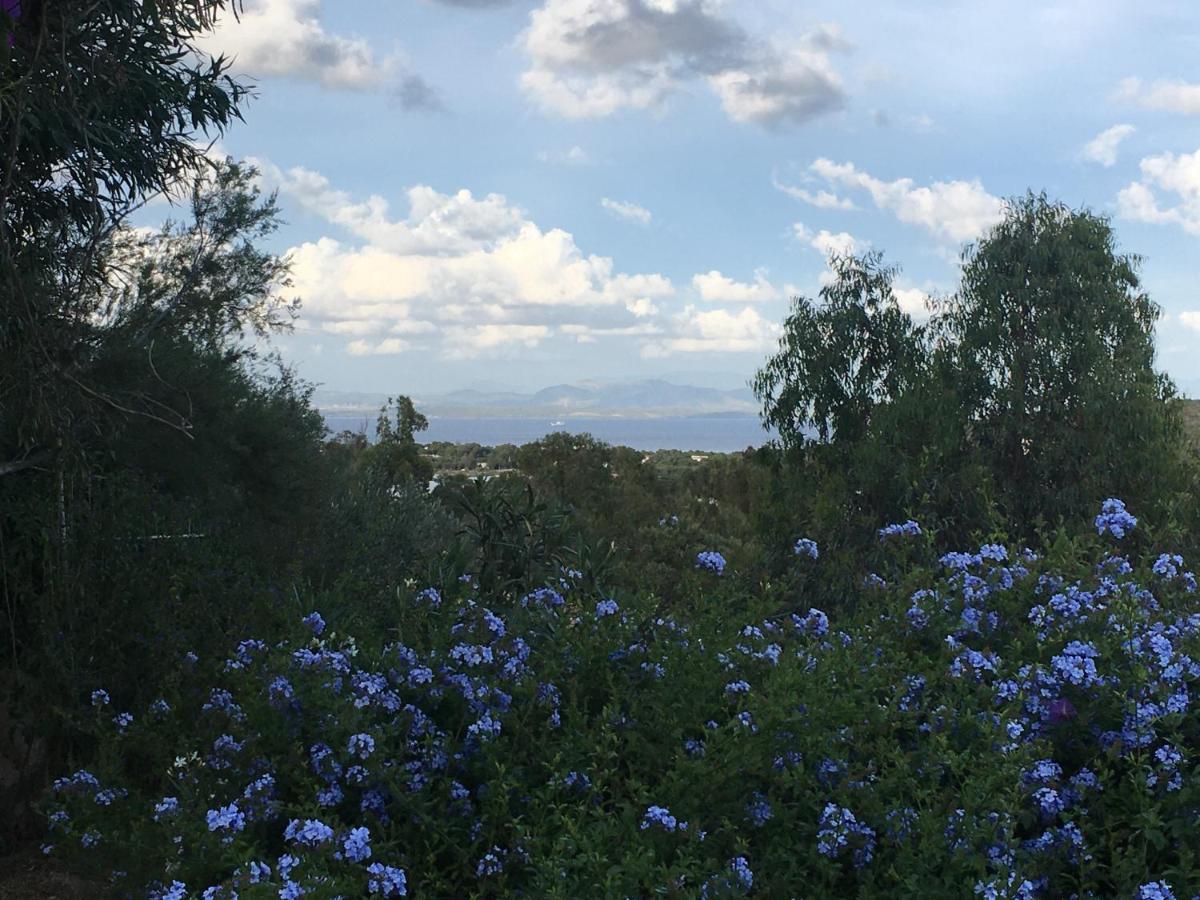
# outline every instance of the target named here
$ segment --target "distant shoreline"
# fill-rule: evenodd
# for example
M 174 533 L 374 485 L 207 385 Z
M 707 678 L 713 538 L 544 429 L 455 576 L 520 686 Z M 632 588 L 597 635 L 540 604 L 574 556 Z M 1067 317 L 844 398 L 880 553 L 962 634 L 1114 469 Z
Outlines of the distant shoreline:
M 587 433 L 606 443 L 645 451 L 668 450 L 704 452 L 736 452 L 768 443 L 772 435 L 763 430 L 758 417 L 723 413 L 681 416 L 560 415 L 556 416 L 428 416 L 429 428 L 418 435 L 419 442 L 475 443 L 486 446 L 531 443 L 553 432 Z M 364 431 L 372 437 L 376 415 L 363 412 L 349 414 L 322 411 L 330 431 Z

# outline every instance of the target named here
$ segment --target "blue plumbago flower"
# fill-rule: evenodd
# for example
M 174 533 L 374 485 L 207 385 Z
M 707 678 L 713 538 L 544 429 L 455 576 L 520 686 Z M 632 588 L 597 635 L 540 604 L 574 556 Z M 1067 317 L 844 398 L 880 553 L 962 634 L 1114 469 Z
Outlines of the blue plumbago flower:
M 764 795 L 760 792 L 755 792 L 746 807 L 746 814 L 751 820 L 754 826 L 760 827 L 773 817 L 773 812 L 772 807 Z
M 436 588 L 428 587 L 419 592 L 414 595 L 414 602 L 419 603 L 426 603 L 435 608 L 440 606 L 442 602 L 442 598 L 440 593 Z
M 590 779 L 586 774 L 575 771 L 569 771 L 562 779 L 561 783 L 566 789 L 582 792 L 589 790 L 593 784 Z
M 271 682 L 268 688 L 268 699 L 272 706 L 278 708 L 288 705 L 294 698 L 294 691 L 292 686 L 286 677 L 282 676 L 276 676 Z
M 248 865 L 248 875 L 250 884 L 257 884 L 271 881 L 272 870 L 268 864 L 258 861 L 251 861 Z
M 878 531 L 878 535 L 881 540 L 892 537 L 903 536 L 920 536 L 922 531 L 919 525 L 916 521 L 910 519 L 903 523 L 894 523 L 885 526 Z
M 530 607 L 551 610 L 555 610 L 563 606 L 565 601 L 562 595 L 549 587 L 542 587 L 531 592 L 522 597 L 519 602 L 522 607 Z
M 666 832 L 673 832 L 681 828 L 675 816 L 671 814 L 668 808 L 655 805 L 651 805 L 647 809 L 640 824 L 641 830 L 647 830 L 653 826 L 657 826 Z
M 319 820 L 313 819 L 304 820 L 292 819 L 287 826 L 284 833 L 285 840 L 314 848 L 330 842 L 334 839 L 333 829 Z
M 854 814 L 848 809 L 829 802 L 820 816 L 818 835 L 818 852 L 832 859 L 837 858 L 854 843 L 854 858 L 855 866 L 861 868 L 870 862 L 873 857 L 875 841 L 875 831 L 869 827 L 858 822 Z
M 156 892 L 151 895 L 156 900 L 184 900 L 187 894 L 186 884 L 179 881 L 173 881 L 171 885 L 161 891 Z
M 96 829 L 90 829 L 81 836 L 80 843 L 84 848 L 91 849 L 97 846 L 103 836 Z
M 1042 787 L 1034 791 L 1032 797 L 1042 816 L 1047 819 L 1053 818 L 1064 810 L 1067 804 L 1058 791 L 1049 787 Z
M 613 599 L 604 599 L 597 602 L 594 615 L 597 620 L 609 616 L 616 615 L 619 610 L 618 604 Z
M 506 851 L 497 846 L 493 846 L 477 863 L 476 872 L 477 877 L 485 877 L 498 874 L 504 869 Z
M 798 556 L 805 556 L 814 560 L 819 558 L 819 549 L 818 545 L 814 540 L 807 538 L 800 538 L 796 542 L 793 548 L 794 554 Z
M 702 758 L 706 755 L 707 749 L 703 741 L 689 738 L 684 741 L 683 745 L 685 753 L 690 757 L 695 758 Z
M 326 622 L 319 612 L 314 611 L 302 619 L 302 623 L 310 629 L 315 636 L 320 636 L 324 631 L 326 627 Z
M 1053 657 L 1051 663 L 1054 674 L 1067 683 L 1082 687 L 1089 687 L 1101 682 L 1094 660 L 1100 656 L 1099 651 L 1091 644 L 1073 640 L 1064 649 L 1062 653 Z
M 696 567 L 710 571 L 718 575 L 722 575 L 726 566 L 726 561 L 721 553 L 713 551 L 702 551 L 697 555 L 695 563 Z
M 351 755 L 364 760 L 370 757 L 375 749 L 375 740 L 370 734 L 364 733 L 358 733 L 350 737 L 348 744 L 347 752 Z
M 998 879 L 986 883 L 978 882 L 974 887 L 974 893 L 984 900 L 1034 900 L 1038 896 L 1037 887 L 1033 882 L 1027 879 L 1021 879 L 1019 875 L 1014 872 L 1010 872 L 1006 882 Z
M 1023 772 L 1023 779 L 1027 785 L 1044 784 L 1058 781 L 1062 778 L 1063 772 L 1062 768 L 1056 761 L 1044 759 L 1034 763 L 1032 767 Z
M 748 890 L 753 886 L 753 873 L 750 868 L 748 861 L 745 856 L 739 856 L 730 860 L 730 867 L 734 874 L 734 876 L 743 887 Z
M 231 693 L 225 689 L 215 688 L 211 692 L 208 700 L 202 707 L 202 711 L 224 712 L 232 721 L 239 722 L 245 719 L 245 715 L 241 707 L 235 702 Z
M 793 627 L 798 631 L 813 637 L 823 637 L 829 632 L 829 621 L 827 615 L 819 609 L 810 608 L 806 616 L 802 617 L 792 613 Z
M 152 702 L 148 708 L 149 712 L 158 717 L 166 716 L 171 710 L 169 703 L 164 699 L 159 698 Z
M 725 693 L 731 695 L 750 693 L 751 685 L 744 680 L 738 680 L 728 683 L 725 687 Z
M 358 827 L 350 830 L 342 842 L 342 851 L 346 859 L 352 862 L 362 862 L 371 857 L 372 851 L 370 844 L 370 834 L 368 829 L 364 827 Z
M 979 551 L 979 555 L 982 559 L 986 559 L 998 562 L 1005 562 L 1008 558 L 1008 554 L 1007 550 L 1004 546 L 997 544 L 984 544 Z
M 1101 512 L 1095 519 L 1095 526 L 1099 535 L 1107 533 L 1120 540 L 1137 525 L 1138 519 L 1127 512 L 1124 502 L 1115 498 L 1109 498 L 1103 502 Z
M 1164 881 L 1153 881 L 1142 885 L 1138 889 L 1137 900 L 1176 900 L 1176 896 L 1169 884 Z
M 1152 572 L 1157 575 L 1166 579 L 1173 579 L 1178 575 L 1179 569 L 1183 564 L 1183 560 L 1181 556 L 1177 554 L 1174 555 L 1165 553 L 1160 555 L 1152 566 Z
M 209 832 L 225 831 L 230 832 L 241 832 L 245 826 L 245 816 L 234 802 L 224 806 L 207 812 L 206 819 Z
M 122 712 L 113 717 L 112 721 L 117 728 L 118 732 L 123 732 L 132 725 L 134 718 L 132 714 L 127 712 Z
M 128 790 L 121 788 L 106 788 L 96 793 L 93 798 L 94 802 L 98 805 L 103 806 L 109 806 L 115 801 L 128 795 Z
M 91 693 L 91 702 L 92 706 L 98 708 L 102 706 L 107 705 L 111 702 L 108 692 L 102 689 L 97 689 Z
M 407 896 L 406 874 L 403 869 L 378 863 L 374 863 L 366 868 L 369 876 L 368 887 L 370 894 L 386 897 L 402 897 Z

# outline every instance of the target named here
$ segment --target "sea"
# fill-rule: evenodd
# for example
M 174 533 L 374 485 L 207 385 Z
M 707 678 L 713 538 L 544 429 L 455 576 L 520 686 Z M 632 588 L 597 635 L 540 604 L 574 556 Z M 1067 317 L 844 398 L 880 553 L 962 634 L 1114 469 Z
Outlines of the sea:
M 429 417 L 429 428 L 417 436 L 420 442 L 476 443 L 488 446 L 531 443 L 553 432 L 586 433 L 608 444 L 648 451 L 671 449 L 704 452 L 735 452 L 767 443 L 774 436 L 763 429 L 758 418 L 750 416 L 694 416 L 648 418 L 594 417 L 553 419 L 504 417 L 478 418 Z M 326 423 L 334 433 L 346 430 L 365 433 L 373 438 L 375 417 L 363 415 L 325 414 Z

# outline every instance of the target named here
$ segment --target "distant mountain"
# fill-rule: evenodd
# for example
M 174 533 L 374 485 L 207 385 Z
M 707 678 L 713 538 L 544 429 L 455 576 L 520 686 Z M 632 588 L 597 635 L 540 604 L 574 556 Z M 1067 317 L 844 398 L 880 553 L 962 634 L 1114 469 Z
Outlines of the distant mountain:
M 759 409 L 749 388 L 727 390 L 674 383 L 659 379 L 622 382 L 587 382 L 554 385 L 530 394 L 473 390 L 460 390 L 442 394 L 412 396 L 418 408 L 428 416 L 452 418 L 509 417 L 641 417 L 739 415 L 756 415 Z M 315 405 L 327 416 L 374 415 L 386 400 L 386 395 L 327 391 L 318 391 L 314 397 Z

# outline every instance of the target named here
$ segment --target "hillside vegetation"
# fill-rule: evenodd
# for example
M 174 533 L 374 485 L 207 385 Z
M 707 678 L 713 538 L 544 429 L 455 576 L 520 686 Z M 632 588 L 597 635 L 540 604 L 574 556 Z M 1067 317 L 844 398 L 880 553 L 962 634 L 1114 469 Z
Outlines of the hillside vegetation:
M 1200 803 L 1200 611 L 1191 563 L 1200 549 L 1195 410 L 1153 366 L 1157 309 L 1106 218 L 1032 193 L 1009 200 L 1002 221 L 963 252 L 960 284 L 918 324 L 896 302 L 896 270 L 878 253 L 837 258 L 819 296 L 794 298 L 778 346 L 754 379 L 754 398 L 779 442 L 735 455 L 647 454 L 561 433 L 520 447 L 422 446 L 427 419 L 409 395 L 387 398 L 373 435 L 327 434 L 307 383 L 271 350 L 298 313 L 284 259 L 267 250 L 281 213 L 248 164 L 209 158 L 203 146 L 240 116 L 247 90 L 197 43 L 227 5 L 219 0 L 65 0 L 1 14 L 0 145 L 11 148 L 0 191 L 0 838 L 27 861 L 30 846 L 94 895 L 170 898 L 349 897 L 1190 897 L 1200 893 L 1195 831 Z M 182 217 L 153 233 L 129 226 L 129 215 L 163 189 L 183 198 Z

